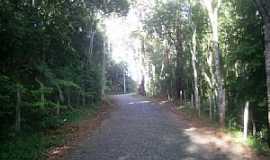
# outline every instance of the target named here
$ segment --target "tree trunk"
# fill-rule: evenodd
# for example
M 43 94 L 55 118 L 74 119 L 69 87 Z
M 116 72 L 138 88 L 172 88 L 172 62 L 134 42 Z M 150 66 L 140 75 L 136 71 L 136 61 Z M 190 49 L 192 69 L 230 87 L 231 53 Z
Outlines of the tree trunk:
M 145 64 L 145 57 L 146 53 L 145 48 L 145 38 L 143 37 L 141 37 L 140 41 L 141 45 L 139 57 L 140 70 L 142 79 L 141 80 L 138 90 L 139 94 L 145 96 L 146 96 L 146 91 L 147 87 L 145 85 L 145 80 L 147 76 Z
M 84 94 L 86 94 L 84 89 L 83 88 L 82 97 L 82 104 L 85 108 L 86 104 L 86 95 Z
M 58 99 L 56 106 L 56 115 L 60 115 L 60 103 Z
M 105 74 L 106 70 L 106 53 L 108 52 L 108 48 L 105 41 L 103 43 L 103 50 L 102 65 L 102 78 L 101 82 L 102 80 L 101 84 L 102 82 L 101 87 L 101 96 L 104 96 L 105 92 L 106 80 L 106 72 Z
M 194 80 L 194 88 L 195 102 L 195 106 L 199 116 L 201 115 L 200 101 L 199 92 L 198 81 L 198 77 L 196 63 L 196 56 L 197 54 L 196 45 L 197 47 L 196 42 L 196 29 L 197 28 L 193 27 L 192 44 L 192 52 L 191 50 L 192 56 L 192 64 Z
M 40 85 L 40 91 L 41 89 L 40 93 L 41 91 L 40 99 L 41 103 L 40 107 L 43 108 L 45 107 L 45 104 L 46 102 L 44 90 L 45 90 L 44 84 L 36 78 L 37 79 L 35 79 L 38 84 Z
M 56 86 L 58 91 L 58 95 L 59 97 L 58 98 L 60 99 L 57 100 L 56 113 L 58 116 L 60 113 L 60 104 L 63 103 L 64 103 L 64 96 L 62 91 L 59 85 L 57 83 Z
M 176 67 L 175 71 L 176 83 L 176 96 L 177 98 L 181 98 L 179 93 L 184 89 L 183 84 L 183 78 L 184 74 L 183 69 L 183 48 L 182 43 L 183 43 L 181 30 L 179 25 L 176 30 L 176 40 L 175 44 L 176 54 Z M 183 103 L 183 101 L 180 102 Z
M 183 105 L 187 104 L 186 103 L 186 92 L 183 90 L 182 94 L 183 92 Z
M 215 73 L 217 81 L 217 101 L 219 112 L 219 122 L 222 127 L 224 127 L 225 123 L 225 119 L 226 105 L 225 95 L 224 80 L 221 69 L 221 55 L 218 43 L 213 42 L 215 43 L 214 45 L 216 50 L 215 57 L 215 65 L 216 71 Z
M 68 105 L 70 108 L 71 104 L 71 91 L 69 87 L 67 90 L 67 99 Z
M 213 107 L 212 103 L 212 99 L 210 95 L 209 97 L 209 117 L 212 121 L 213 117 L 213 114 L 212 116 L 213 112 L 213 110 L 212 112 L 213 108 L 212 105 Z
M 176 35 L 176 39 L 174 39 L 174 44 L 176 51 L 176 68 L 174 73 L 175 73 L 176 82 L 175 86 L 176 90 L 175 89 L 176 97 L 177 98 L 183 99 L 182 98 L 180 94 L 180 90 L 183 94 L 184 86 L 184 76 L 183 67 L 184 61 L 183 56 L 184 52 L 183 47 L 183 38 L 182 25 L 181 14 L 178 10 L 176 14 L 175 29 Z M 180 103 L 183 104 L 183 102 L 181 99 Z M 180 5 L 179 2 L 178 5 Z
M 191 98 L 191 107 L 194 108 L 194 98 L 192 93 Z
M 215 94 L 212 98 L 213 98 L 213 102 L 212 100 L 213 104 L 213 119 L 217 119 L 217 114 L 218 116 L 217 111 L 217 107 L 218 109 L 216 102 L 217 102 Z
M 222 127 L 226 126 L 225 125 L 225 103 L 225 95 L 224 80 L 222 72 L 222 65 L 221 60 L 222 56 L 221 55 L 221 51 L 219 45 L 218 25 L 218 13 L 217 9 L 213 15 L 212 25 L 213 39 L 213 47 L 215 50 L 215 72 L 217 92 L 217 101 L 219 112 L 219 122 Z
M 77 106 L 81 106 L 81 100 L 80 102 L 81 98 L 81 93 L 82 92 L 78 91 L 77 96 L 77 101 L 76 99 L 77 103 Z
M 152 92 L 152 96 L 155 96 L 157 91 L 156 90 L 156 83 L 157 85 L 156 80 L 157 82 L 156 77 L 156 69 L 154 64 L 151 65 L 152 69 L 152 75 L 153 85 Z
M 180 105 L 183 105 L 183 92 L 182 89 L 179 93 L 180 97 L 179 101 L 180 99 Z
M 270 20 L 268 21 L 269 22 L 265 22 L 264 30 L 265 42 L 265 52 L 264 50 L 265 58 L 266 71 L 267 91 L 267 97 L 268 119 L 268 142 L 270 147 Z M 270 18 L 269 16 L 269 20 Z M 269 2 L 270 4 L 270 1 Z M 270 11 L 270 8 L 269 9 Z
M 223 127 L 225 126 L 225 122 L 226 102 L 225 95 L 224 80 L 222 70 L 222 65 L 221 60 L 222 56 L 221 55 L 221 51 L 219 46 L 219 42 L 218 19 L 218 12 L 221 5 L 221 0 L 202 0 L 203 3 L 207 9 L 212 31 L 212 39 L 214 52 L 215 62 L 215 71 L 216 87 L 215 87 L 217 91 L 217 103 L 219 111 L 219 122 L 222 128 Z
M 167 87 L 167 97 L 168 101 L 170 101 L 170 97 L 169 90 Z
M 252 134 L 255 138 L 256 134 L 256 124 L 253 118 L 252 123 Z
M 20 132 L 21 128 L 21 91 L 19 85 L 17 85 L 17 93 L 16 91 L 17 95 L 17 100 L 16 109 L 16 113 L 15 128 L 16 132 Z
M 260 13 L 263 18 L 264 26 L 264 39 L 265 49 L 264 53 L 265 57 L 266 77 L 267 93 L 267 101 L 268 119 L 268 144 L 270 147 L 270 1 L 268 0 L 254 0 Z
M 88 55 L 89 53 L 89 62 L 90 64 L 90 59 L 93 53 L 94 43 L 94 39 L 96 32 L 94 28 L 90 33 L 90 41 Z
M 244 123 L 243 136 L 244 140 L 247 140 L 248 134 L 248 129 L 249 115 L 249 101 L 246 101 L 244 108 Z
M 252 131 L 252 135 L 255 136 L 256 136 L 256 127 L 255 116 L 254 109 L 256 108 L 252 107 L 250 115 L 251 115 Z

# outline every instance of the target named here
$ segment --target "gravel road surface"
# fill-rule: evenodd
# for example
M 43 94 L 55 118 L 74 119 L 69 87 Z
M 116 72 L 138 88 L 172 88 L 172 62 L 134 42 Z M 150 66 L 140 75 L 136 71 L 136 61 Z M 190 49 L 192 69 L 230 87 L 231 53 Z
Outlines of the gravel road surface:
M 153 101 L 150 99 L 138 96 L 130 95 L 120 95 L 111 97 L 115 105 L 115 108 L 103 122 L 99 128 L 83 140 L 68 156 L 65 160 L 226 160 L 232 159 L 227 157 L 225 153 L 221 153 L 209 151 L 205 145 L 193 143 L 191 137 L 185 131 L 189 129 L 186 124 L 179 119 L 175 114 L 171 112 L 163 105 Z

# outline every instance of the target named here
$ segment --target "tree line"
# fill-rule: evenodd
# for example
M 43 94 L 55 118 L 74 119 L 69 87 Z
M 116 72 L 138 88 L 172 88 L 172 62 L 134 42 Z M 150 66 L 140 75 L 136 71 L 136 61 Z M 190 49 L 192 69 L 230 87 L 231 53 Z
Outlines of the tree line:
M 171 100 L 175 100 L 179 101 L 180 105 L 192 105 L 199 115 L 208 115 L 210 119 L 217 121 L 222 127 L 237 128 L 243 130 L 246 138 L 248 134 L 258 138 L 261 141 L 267 140 L 270 145 L 270 107 L 269 98 L 270 89 L 269 76 L 270 64 L 269 59 L 270 5 L 270 1 L 266 0 L 229 0 L 225 1 L 219 0 L 183 0 L 167 1 L 157 0 L 149 13 L 142 19 L 143 27 L 136 36 L 141 42 L 141 55 L 142 59 L 141 64 L 144 68 L 144 81 L 148 95 L 161 95 L 166 96 Z
M 125 61 L 124 63 L 123 61 L 119 62 L 118 63 L 111 59 L 111 57 L 109 57 L 107 58 L 112 60 L 106 60 L 106 71 L 105 75 L 106 79 L 105 92 L 107 95 L 114 94 L 123 94 L 136 92 L 136 83 L 131 77 L 128 73 L 128 66 Z
M 6 140 L 8 135 L 26 130 L 38 130 L 50 127 L 54 127 L 58 124 L 54 117 L 61 115 L 75 108 L 82 107 L 90 107 L 99 103 L 105 88 L 106 70 L 107 56 L 109 47 L 102 23 L 102 18 L 111 14 L 116 14 L 120 16 L 128 14 L 129 4 L 126 0 L 117 0 L 113 1 L 105 0 L 101 1 L 97 0 L 61 0 L 57 1 L 45 0 L 2 0 L 0 3 L 0 57 L 1 61 L 0 66 L 0 100 L 1 140 Z

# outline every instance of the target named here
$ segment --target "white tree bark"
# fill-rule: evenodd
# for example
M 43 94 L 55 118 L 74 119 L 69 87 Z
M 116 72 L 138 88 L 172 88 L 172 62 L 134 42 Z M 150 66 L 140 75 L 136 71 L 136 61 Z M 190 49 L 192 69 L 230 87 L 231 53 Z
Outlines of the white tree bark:
M 191 27 L 193 28 L 192 43 L 192 52 L 191 50 L 192 56 L 192 64 L 194 80 L 194 89 L 195 101 L 195 105 L 197 112 L 198 110 L 198 112 L 199 117 L 201 113 L 200 102 L 199 92 L 198 81 L 198 76 L 196 64 L 197 60 L 196 55 L 197 57 L 196 42 L 196 28 L 195 26 Z
M 88 52 L 89 56 L 89 62 L 90 60 L 90 59 L 93 53 L 94 42 L 94 38 L 96 33 L 96 31 L 94 28 L 90 33 L 90 37 L 89 50 Z
M 217 103 L 219 110 L 219 122 L 222 127 L 224 127 L 225 123 L 225 122 L 226 102 L 225 97 L 224 78 L 223 77 L 221 59 L 221 51 L 219 46 L 219 42 L 218 19 L 218 11 L 220 7 L 221 3 L 221 0 L 202 0 L 203 5 L 207 8 L 209 18 L 211 26 L 212 32 L 212 38 L 214 51 L 215 59 L 215 74 L 217 94 Z
M 244 123 L 243 136 L 244 140 L 247 140 L 248 134 L 248 129 L 249 115 L 249 101 L 246 101 L 244 108 Z

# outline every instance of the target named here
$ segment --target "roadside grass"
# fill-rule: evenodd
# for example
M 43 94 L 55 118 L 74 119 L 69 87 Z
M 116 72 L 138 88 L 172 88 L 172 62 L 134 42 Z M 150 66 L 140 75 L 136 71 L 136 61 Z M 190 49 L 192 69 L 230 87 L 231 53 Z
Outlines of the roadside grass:
M 270 156 L 270 149 L 266 143 L 262 142 L 262 140 L 258 138 L 254 137 L 249 137 L 247 141 L 247 144 L 253 148 L 256 152 L 260 154 L 264 154 Z
M 218 128 L 219 125 L 218 125 L 217 121 L 212 120 L 209 118 L 209 114 L 205 111 L 202 110 L 200 116 L 200 118 L 195 108 L 189 103 L 188 103 L 184 105 L 179 106 L 181 105 L 177 104 L 176 107 L 177 110 L 182 112 L 185 113 L 186 116 L 191 119 L 199 119 L 203 121 L 200 121 L 206 123 L 204 124 L 209 124 L 211 127 Z
M 224 131 L 228 134 L 233 138 L 235 142 L 240 143 L 247 145 L 253 149 L 256 153 L 270 156 L 270 149 L 265 141 L 264 141 L 260 138 L 253 136 L 249 135 L 246 141 L 245 139 L 244 141 L 243 136 L 243 132 L 239 129 L 232 128 L 228 128 Z
M 264 141 L 260 138 L 253 136 L 249 135 L 247 140 L 244 140 L 243 137 L 243 133 L 241 130 L 241 129 L 233 127 L 228 127 L 226 128 L 221 130 L 232 137 L 234 142 L 244 144 L 252 148 L 255 152 L 259 154 L 266 155 L 270 156 L 270 149 L 265 141 Z M 176 105 L 176 109 L 179 111 L 183 112 L 189 119 L 194 119 L 194 118 L 198 119 L 208 125 L 215 128 L 219 128 L 219 124 L 215 121 L 217 118 L 218 117 L 214 117 L 215 120 L 211 120 L 207 111 L 203 111 L 201 112 L 201 116 L 199 117 L 196 110 L 188 103 L 184 105 L 180 105 L 176 103 L 173 103 Z
M 72 130 L 65 129 L 64 125 L 75 125 L 84 119 L 95 116 L 97 112 L 98 108 L 93 106 L 89 107 L 82 107 L 75 109 L 70 110 L 59 116 L 55 117 L 51 117 L 48 121 L 52 121 L 47 123 L 50 125 L 54 125 L 54 128 L 46 129 L 42 131 L 36 132 L 23 132 L 17 135 L 11 136 L 2 142 L 0 146 L 0 159 L 7 160 L 45 160 L 47 157 L 47 151 L 51 148 L 61 145 L 65 144 L 65 140 L 68 133 L 72 133 Z

